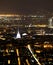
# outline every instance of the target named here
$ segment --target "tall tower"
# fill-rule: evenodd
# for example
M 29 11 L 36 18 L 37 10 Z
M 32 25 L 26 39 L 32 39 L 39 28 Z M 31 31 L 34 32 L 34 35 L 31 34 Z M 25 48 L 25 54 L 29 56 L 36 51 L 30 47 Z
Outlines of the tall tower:
M 21 38 L 21 36 L 19 30 L 18 31 L 16 38 L 16 39 Z

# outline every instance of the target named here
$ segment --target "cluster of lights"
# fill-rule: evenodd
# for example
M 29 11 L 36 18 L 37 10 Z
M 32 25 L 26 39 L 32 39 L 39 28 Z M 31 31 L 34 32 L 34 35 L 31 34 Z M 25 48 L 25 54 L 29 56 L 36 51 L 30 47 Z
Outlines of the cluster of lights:
M 45 43 L 44 48 L 53 48 L 53 46 L 50 44 L 46 44 Z
M 15 16 L 19 16 L 21 15 L 11 14 L 0 14 L 0 17 L 5 16 L 10 17 L 13 16 L 11 17 Z

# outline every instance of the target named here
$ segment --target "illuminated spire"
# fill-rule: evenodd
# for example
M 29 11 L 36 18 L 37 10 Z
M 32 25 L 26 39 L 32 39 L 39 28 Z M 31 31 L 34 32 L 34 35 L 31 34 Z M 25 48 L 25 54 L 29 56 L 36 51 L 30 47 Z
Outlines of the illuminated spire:
M 21 38 L 21 36 L 19 30 L 18 31 L 16 38 Z

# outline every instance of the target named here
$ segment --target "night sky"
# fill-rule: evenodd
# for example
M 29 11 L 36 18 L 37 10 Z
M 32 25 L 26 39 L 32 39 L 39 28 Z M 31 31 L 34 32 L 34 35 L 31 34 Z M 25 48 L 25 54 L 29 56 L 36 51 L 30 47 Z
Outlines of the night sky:
M 53 12 L 53 0 L 0 0 L 0 11 L 1 15 L 3 13 L 16 13 L 14 14 L 18 13 L 16 14 L 23 13 L 33 13 L 38 10 L 43 10 Z

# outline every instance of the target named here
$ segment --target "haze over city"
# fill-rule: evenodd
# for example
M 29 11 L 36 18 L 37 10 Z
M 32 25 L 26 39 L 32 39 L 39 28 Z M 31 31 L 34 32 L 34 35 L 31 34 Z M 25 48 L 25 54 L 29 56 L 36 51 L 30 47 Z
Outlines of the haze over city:
M 53 0 L 0 0 L 0 13 L 18 13 L 16 14 L 22 13 L 20 14 L 24 13 L 22 14 L 26 13 L 24 14 L 28 13 L 26 14 L 31 13 L 32 13 L 32 14 L 36 12 L 37 10 L 41 10 L 46 11 L 53 12 Z

